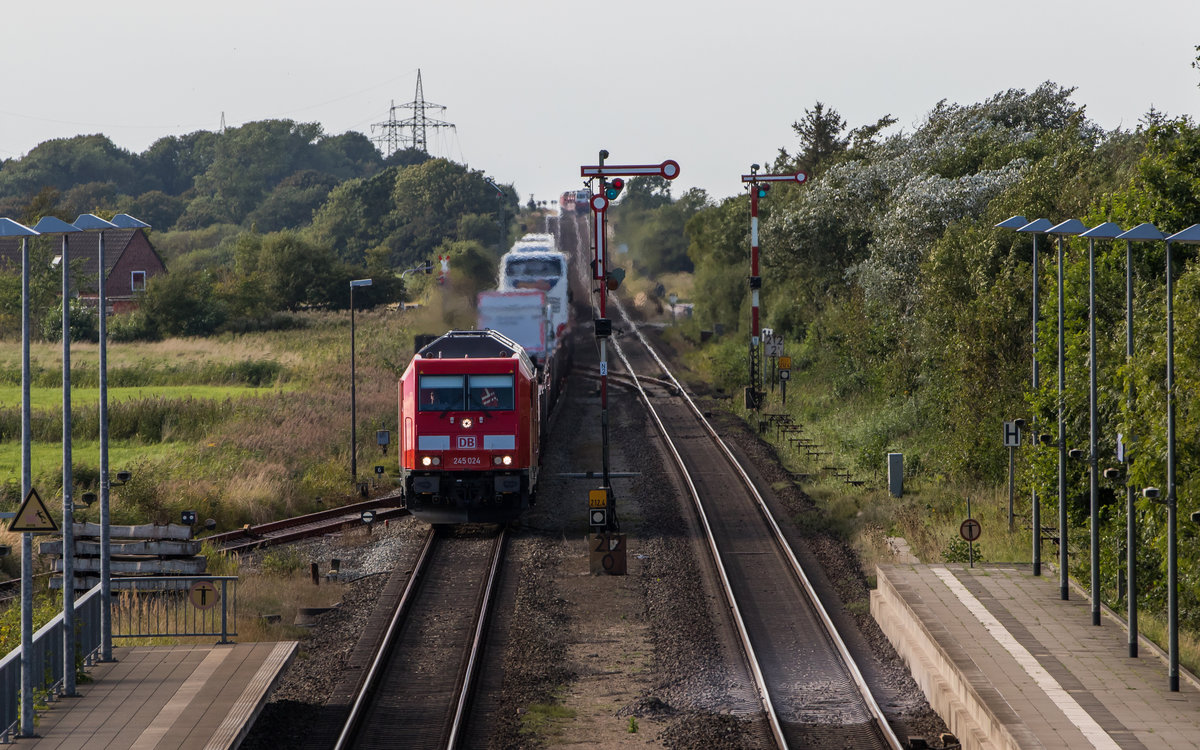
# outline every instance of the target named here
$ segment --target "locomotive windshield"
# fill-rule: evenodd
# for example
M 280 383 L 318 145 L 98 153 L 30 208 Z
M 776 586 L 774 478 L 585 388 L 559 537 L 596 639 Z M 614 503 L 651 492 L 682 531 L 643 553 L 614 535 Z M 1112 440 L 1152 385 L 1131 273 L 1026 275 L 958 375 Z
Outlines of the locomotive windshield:
M 510 374 L 475 374 L 467 376 L 457 375 L 424 375 L 420 377 L 418 398 L 420 411 L 461 411 L 465 410 L 510 411 L 515 407 L 514 377 Z
M 420 378 L 418 398 L 420 411 L 435 411 L 462 410 L 464 406 L 464 375 L 422 375 Z
M 503 374 L 499 375 L 468 375 L 468 408 L 475 409 L 511 411 L 514 407 L 514 388 L 512 375 Z

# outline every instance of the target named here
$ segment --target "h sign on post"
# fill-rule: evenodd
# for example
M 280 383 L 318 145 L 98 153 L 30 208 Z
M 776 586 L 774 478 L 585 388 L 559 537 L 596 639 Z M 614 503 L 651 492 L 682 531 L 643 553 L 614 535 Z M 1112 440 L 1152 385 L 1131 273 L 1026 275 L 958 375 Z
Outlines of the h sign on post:
M 1021 427 L 1014 421 L 1005 421 L 1003 424 L 1004 438 L 1004 447 L 1015 448 L 1020 447 L 1021 443 Z

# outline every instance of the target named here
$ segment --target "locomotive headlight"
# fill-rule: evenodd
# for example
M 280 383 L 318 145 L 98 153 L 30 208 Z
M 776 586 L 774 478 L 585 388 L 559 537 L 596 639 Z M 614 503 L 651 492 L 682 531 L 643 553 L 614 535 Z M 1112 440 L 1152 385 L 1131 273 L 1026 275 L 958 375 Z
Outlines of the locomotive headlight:
M 432 460 L 433 465 L 436 466 L 440 466 L 441 462 L 442 462 L 440 457 L 438 456 L 434 456 Z
M 500 465 L 502 462 L 502 458 L 499 456 L 493 456 L 493 464 L 496 465 Z
M 424 456 L 421 460 L 422 465 L 426 466 L 430 466 L 432 463 L 432 458 L 429 456 Z
M 502 460 L 504 465 L 511 465 L 512 463 L 512 457 L 509 455 L 505 455 Z
M 463 418 L 461 421 L 461 427 L 464 429 L 469 429 L 472 425 L 472 420 L 469 418 Z

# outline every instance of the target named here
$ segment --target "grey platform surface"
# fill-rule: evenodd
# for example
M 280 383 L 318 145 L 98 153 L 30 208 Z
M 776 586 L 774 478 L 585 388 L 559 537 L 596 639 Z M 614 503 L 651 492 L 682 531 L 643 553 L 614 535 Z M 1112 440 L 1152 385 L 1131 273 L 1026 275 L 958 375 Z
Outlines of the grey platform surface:
M 1195 677 L 1181 669 L 1180 692 L 1168 690 L 1168 669 L 1165 660 L 1143 640 L 1137 658 L 1128 657 L 1128 633 L 1120 619 L 1106 615 L 1098 627 L 1091 624 L 1090 601 L 1074 589 L 1068 602 L 1061 600 L 1057 577 L 1033 577 L 1029 566 L 879 565 L 877 589 L 872 592 L 872 613 L 906 662 L 933 705 L 966 748 L 1200 748 L 1200 694 Z
M 117 647 L 113 649 L 114 662 L 96 664 L 88 672 L 91 681 L 78 683 L 78 696 L 61 698 L 36 714 L 35 737 L 16 739 L 15 748 L 111 750 L 166 748 L 217 750 L 236 747 L 245 735 L 279 675 L 295 653 L 296 641 L 195 646 Z

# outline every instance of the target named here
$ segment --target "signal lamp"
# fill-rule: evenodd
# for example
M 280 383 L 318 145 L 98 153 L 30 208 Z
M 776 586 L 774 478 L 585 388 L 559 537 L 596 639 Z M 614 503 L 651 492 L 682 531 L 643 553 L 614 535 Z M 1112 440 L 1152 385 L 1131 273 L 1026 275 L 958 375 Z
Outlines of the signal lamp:
M 614 200 L 620 195 L 625 185 L 623 178 L 615 178 L 610 182 L 606 182 L 604 193 L 605 197 L 610 201 Z
M 766 197 L 770 189 L 770 185 L 765 183 L 758 183 L 755 188 L 757 197 L 761 199 Z

